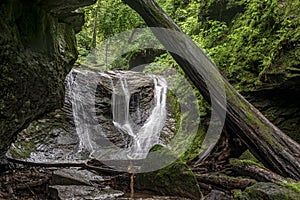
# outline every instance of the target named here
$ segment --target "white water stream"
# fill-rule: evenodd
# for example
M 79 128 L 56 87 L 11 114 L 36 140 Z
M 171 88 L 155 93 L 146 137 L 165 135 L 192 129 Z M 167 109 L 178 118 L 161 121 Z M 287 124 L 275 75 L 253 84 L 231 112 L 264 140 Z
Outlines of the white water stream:
M 159 76 L 153 75 L 147 75 L 154 82 L 153 95 L 153 105 L 151 105 L 151 113 L 142 126 L 137 128 L 136 123 L 131 119 L 129 110 L 131 95 L 131 87 L 123 73 L 116 72 L 117 79 L 105 73 L 100 73 L 83 71 L 76 71 L 76 74 L 70 73 L 67 78 L 67 90 L 72 106 L 72 113 L 76 130 L 79 140 L 78 152 L 86 151 L 90 153 L 90 156 L 103 159 L 145 159 L 149 151 L 155 144 L 159 144 L 159 137 L 165 122 L 167 113 L 166 108 L 166 102 L 167 84 L 165 79 Z M 125 148 L 119 149 L 121 148 L 114 147 L 110 149 L 102 143 L 97 144 L 97 138 L 101 137 L 105 137 L 105 133 L 95 117 L 95 106 L 90 106 L 91 102 L 95 102 L 95 93 L 97 85 L 97 79 L 101 76 L 111 81 L 112 93 L 111 97 L 113 122 L 114 126 L 118 129 L 121 137 L 125 144 Z M 78 76 L 84 75 L 83 77 L 89 77 L 89 80 L 84 80 Z M 130 135 L 130 140 L 125 140 L 125 134 Z M 142 112 L 139 107 L 136 111 Z
M 113 86 L 112 104 L 113 116 L 113 122 L 116 127 L 122 132 L 126 133 L 132 137 L 132 141 L 128 145 L 127 153 L 128 158 L 133 159 L 142 159 L 146 157 L 149 151 L 154 145 L 159 143 L 159 138 L 166 119 L 166 101 L 167 85 L 166 81 L 162 77 L 153 75 L 147 75 L 151 77 L 154 83 L 154 103 L 151 114 L 142 127 L 137 131 L 133 131 L 133 123 L 130 119 L 129 107 L 130 101 L 130 89 L 125 78 L 121 76 L 119 78 L 118 84 Z

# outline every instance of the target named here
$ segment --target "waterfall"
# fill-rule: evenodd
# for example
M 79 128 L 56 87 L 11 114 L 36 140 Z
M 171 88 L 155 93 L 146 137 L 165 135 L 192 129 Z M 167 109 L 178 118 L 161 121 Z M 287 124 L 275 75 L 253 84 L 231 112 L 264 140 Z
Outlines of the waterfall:
M 131 147 L 129 156 L 133 159 L 141 159 L 146 157 L 149 151 L 155 144 L 159 144 L 159 137 L 165 122 L 167 113 L 166 110 L 166 101 L 167 85 L 166 80 L 161 77 L 153 75 L 150 75 L 154 82 L 154 107 L 150 116 L 145 123 L 138 132 L 133 140 L 133 144 Z
M 130 95 L 129 87 L 125 78 L 121 76 L 119 76 L 119 81 L 116 83 L 119 85 L 112 85 L 113 90 L 112 97 L 112 106 L 113 120 L 113 124 L 122 132 L 123 131 L 132 137 L 135 137 L 131 124 L 133 124 L 129 122 L 130 117 L 129 113 Z
M 72 115 L 75 127 L 75 131 L 78 136 L 78 147 L 77 151 L 80 153 L 82 152 L 88 154 L 87 156 L 94 151 L 96 145 L 93 140 L 96 133 L 102 133 L 101 127 L 96 120 L 92 116 L 95 112 L 95 107 L 91 105 L 91 102 L 95 102 L 95 94 L 89 90 L 93 91 L 94 85 L 90 80 L 86 80 L 86 77 L 88 77 L 92 80 L 95 74 L 91 72 L 87 71 L 81 71 L 73 69 L 66 77 L 66 97 L 65 101 L 70 101 L 67 103 L 72 109 L 67 111 Z
M 132 137 L 131 143 L 127 144 L 128 147 L 127 152 L 127 157 L 131 159 L 142 159 L 146 157 L 149 151 L 155 144 L 159 144 L 159 138 L 166 119 L 166 102 L 167 84 L 165 79 L 159 76 L 153 75 L 147 75 L 153 80 L 154 84 L 154 105 L 151 114 L 143 126 L 137 131 L 133 131 L 133 123 L 130 119 L 129 107 L 130 99 L 130 89 L 125 78 L 121 76 L 119 78 L 118 85 L 113 85 L 112 103 L 113 117 L 113 123 L 121 132 L 125 132 Z M 140 112 L 139 107 L 137 112 Z
M 154 75 L 145 75 L 144 80 L 147 80 L 149 85 L 153 80 L 153 97 L 149 117 L 141 124 L 135 121 L 141 119 L 141 116 L 144 111 L 138 107 L 136 108 L 137 117 L 133 120 L 130 115 L 130 103 L 133 104 L 131 97 L 133 93 L 138 94 L 136 89 L 138 87 L 134 81 L 135 77 L 126 74 L 126 72 L 96 72 L 88 70 L 77 70 L 73 69 L 66 78 L 66 89 L 68 102 L 71 106 L 71 110 L 69 111 L 72 115 L 79 142 L 78 147 L 78 152 L 88 152 L 89 157 L 103 159 L 145 159 L 150 149 L 156 144 L 160 144 L 160 135 L 165 123 L 167 114 L 166 107 L 166 101 L 167 85 L 166 80 L 162 77 Z M 123 148 L 118 148 L 111 143 L 103 142 L 107 138 L 101 124 L 97 121 L 96 110 L 96 100 L 95 93 L 97 86 L 102 81 L 107 82 L 111 89 L 111 104 L 112 124 L 118 131 L 121 139 L 125 145 Z M 138 106 L 140 102 L 133 102 Z M 140 78 L 144 75 L 139 74 Z

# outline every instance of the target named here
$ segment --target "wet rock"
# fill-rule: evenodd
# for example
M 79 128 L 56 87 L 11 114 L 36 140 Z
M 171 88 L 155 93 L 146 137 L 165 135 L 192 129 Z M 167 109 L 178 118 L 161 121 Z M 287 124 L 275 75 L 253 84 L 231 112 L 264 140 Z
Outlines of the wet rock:
M 13 1 L 1 1 L 0 14 L 0 88 L 0 158 L 4 156 L 11 143 L 16 137 L 17 133 L 28 126 L 31 121 L 57 108 L 62 107 L 64 98 L 64 78 L 72 67 L 77 57 L 76 44 L 74 30 L 78 31 L 81 23 L 82 25 L 82 14 L 71 12 L 82 6 L 94 3 L 96 1 L 77 1 L 73 0 L 65 1 L 39 1 L 31 0 L 27 1 L 17 0 Z M 73 23 L 72 20 L 81 18 L 80 23 Z
M 272 183 L 265 183 L 261 182 L 249 187 L 237 197 L 237 199 L 242 200 L 296 200 L 300 199 L 300 194 L 284 186 L 282 186 Z
M 138 194 L 134 194 L 134 198 L 122 197 L 116 199 L 121 200 L 132 200 L 136 199 L 145 200 L 191 200 L 188 198 L 173 196 L 160 196 L 152 195 Z
M 66 83 L 67 90 L 64 109 L 53 112 L 38 120 L 34 121 L 24 130 L 19 133 L 17 139 L 10 149 L 8 156 L 32 162 L 63 162 L 80 162 L 89 158 L 93 150 L 96 151 L 102 147 L 111 145 L 109 142 L 119 147 L 124 147 L 126 143 L 124 137 L 130 138 L 123 132 L 123 136 L 113 123 L 112 110 L 112 81 L 118 84 L 118 80 L 116 73 L 112 71 L 98 74 L 98 72 L 88 70 L 83 73 L 78 75 L 76 71 L 72 71 L 74 79 L 76 77 L 76 84 L 79 84 L 80 91 L 71 91 L 69 87 L 74 87 L 72 82 Z M 134 72 L 118 72 L 128 79 L 128 84 L 130 85 L 131 97 L 129 108 L 130 117 L 135 131 L 137 131 L 144 125 L 150 114 L 153 106 L 153 90 L 154 84 L 152 79 L 142 73 Z M 168 116 L 161 133 L 160 144 L 167 144 L 174 136 L 177 122 L 173 107 L 175 97 L 173 97 L 172 103 L 167 103 Z M 85 145 L 92 144 L 92 149 L 80 149 L 80 137 L 91 139 Z M 73 106 L 74 103 L 78 103 L 77 113 L 77 126 L 75 126 Z M 79 136 L 77 133 L 81 133 L 78 129 L 84 132 L 90 132 L 86 135 Z M 71 96 L 70 92 L 75 92 L 79 96 Z M 92 155 L 97 156 L 97 152 Z
M 50 113 L 38 120 L 34 121 L 25 129 L 19 133 L 15 142 L 11 146 L 6 156 L 27 161 L 39 163 L 42 162 L 47 162 L 51 163 L 56 162 L 75 162 L 82 159 L 79 155 L 76 154 L 76 148 L 78 144 L 78 136 L 74 133 L 68 130 L 68 123 L 65 117 L 65 113 L 61 110 L 57 110 Z
M 63 199 L 114 199 L 117 197 L 123 196 L 124 193 L 120 191 L 112 189 L 108 185 L 99 185 L 96 183 L 101 183 L 104 179 L 104 178 L 94 173 L 87 170 L 83 170 L 78 168 L 65 168 L 59 169 L 53 171 L 51 179 L 51 188 L 57 191 L 58 198 Z M 105 177 L 109 179 L 112 177 Z
M 69 86 L 65 105 L 68 113 L 72 114 L 73 111 L 72 104 L 80 104 L 76 112 L 80 114 L 76 116 L 78 121 L 86 123 L 86 127 L 90 128 L 92 133 L 89 137 L 97 144 L 110 145 L 106 139 L 118 147 L 123 148 L 129 143 L 131 138 L 127 133 L 121 132 L 113 123 L 113 111 L 112 102 L 113 85 L 118 88 L 121 87 L 119 77 L 122 76 L 127 82 L 130 89 L 129 116 L 131 125 L 134 132 L 138 132 L 144 124 L 145 124 L 151 113 L 154 105 L 154 95 L 153 91 L 154 87 L 154 83 L 151 77 L 139 72 L 129 71 L 118 71 L 98 72 L 81 68 L 82 72 L 77 71 L 72 71 L 72 76 L 76 79 L 76 83 L 72 84 L 78 84 L 78 88 L 82 88 L 77 92 L 78 96 L 72 99 L 72 93 L 74 89 L 74 86 Z M 161 144 L 167 144 L 174 135 L 176 125 L 177 121 L 174 117 L 172 106 L 167 103 L 168 116 L 167 118 L 161 134 L 160 141 Z M 100 132 L 105 133 L 105 140 L 102 136 Z M 74 120 L 74 116 L 71 116 L 71 120 Z M 89 111 L 81 115 L 85 111 Z M 78 101 L 77 103 L 73 101 Z
M 195 176 L 189 167 L 185 164 L 179 160 L 176 161 L 163 168 L 156 171 L 136 174 L 135 182 L 134 185 L 136 190 L 143 191 L 148 191 L 155 192 L 155 194 L 165 195 L 178 196 L 184 197 L 197 200 L 201 199 L 202 195 L 197 181 Z M 150 151 L 153 151 L 155 147 Z M 144 165 L 148 165 L 145 162 Z M 165 153 L 168 154 L 168 152 Z
M 95 174 L 86 170 L 80 170 L 76 168 L 72 168 L 68 169 L 67 168 L 65 169 L 61 169 L 53 171 L 53 174 L 51 180 L 51 185 L 80 185 L 91 186 L 91 181 L 102 181 L 103 179 L 102 177 Z
M 151 110 L 151 106 L 153 103 L 153 86 L 154 88 L 153 80 L 141 73 L 132 72 L 128 72 L 124 73 L 121 72 L 122 76 L 126 79 L 131 91 L 131 97 L 129 105 L 129 109 L 131 120 L 134 124 L 134 131 L 140 129 L 150 115 Z M 102 126 L 104 131 L 111 142 L 120 147 L 124 147 L 123 138 L 121 137 L 119 132 L 113 124 L 112 107 L 112 86 L 110 80 L 104 75 L 100 77 L 100 79 L 96 91 L 96 115 L 99 122 Z M 111 77 L 112 81 L 115 85 L 120 85 L 119 79 L 115 73 L 116 72 L 108 72 L 109 77 Z
M 227 195 L 223 192 L 216 190 L 212 190 L 209 194 L 205 196 L 203 200 L 233 200 L 233 198 L 231 196 Z
M 115 198 L 123 195 L 124 193 L 120 191 L 114 190 L 110 188 L 104 189 L 100 189 L 90 186 L 83 186 L 73 185 L 69 186 L 61 185 L 57 185 L 55 186 L 51 186 L 51 188 L 55 188 L 58 192 L 58 196 L 60 199 L 69 200 L 73 200 L 92 199 L 99 199 L 97 200 L 106 199 L 115 199 Z

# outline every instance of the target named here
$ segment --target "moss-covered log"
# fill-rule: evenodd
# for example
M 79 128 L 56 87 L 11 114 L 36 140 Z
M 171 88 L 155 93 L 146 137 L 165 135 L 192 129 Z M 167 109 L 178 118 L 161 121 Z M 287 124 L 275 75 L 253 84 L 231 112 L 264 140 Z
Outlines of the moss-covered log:
M 277 183 L 282 182 L 286 183 L 289 182 L 288 179 L 286 179 L 266 169 L 260 167 L 255 163 L 247 162 L 247 160 L 231 159 L 230 162 L 231 168 L 232 170 L 234 175 L 237 176 L 249 177 L 261 182 L 270 182 Z
M 210 186 L 215 189 L 225 190 L 226 191 L 236 189 L 244 189 L 256 183 L 257 182 L 253 179 L 238 177 L 232 177 L 224 175 L 216 174 L 197 174 L 195 175 L 198 181 L 198 182 L 206 184 Z
M 283 176 L 289 177 L 300 180 L 300 146 L 275 126 L 266 118 L 253 106 L 247 101 L 222 77 L 217 73 L 213 74 L 210 79 L 206 79 L 198 72 L 201 70 L 207 72 L 215 71 L 215 65 L 191 40 L 184 40 L 170 36 L 167 32 L 152 30 L 163 45 L 166 47 L 179 50 L 184 57 L 171 53 L 173 57 L 193 83 L 199 90 L 208 102 L 215 102 L 220 110 L 227 109 L 226 126 L 243 141 L 254 155 L 259 160 L 267 167 L 273 171 Z M 181 29 L 170 19 L 154 0 L 122 0 L 141 15 L 149 27 L 159 27 L 168 29 L 182 33 Z M 220 96 L 218 87 L 213 84 L 222 82 L 226 90 L 227 106 L 222 104 L 222 95 Z M 209 93 L 212 90 L 208 90 L 208 85 L 213 88 L 213 92 Z

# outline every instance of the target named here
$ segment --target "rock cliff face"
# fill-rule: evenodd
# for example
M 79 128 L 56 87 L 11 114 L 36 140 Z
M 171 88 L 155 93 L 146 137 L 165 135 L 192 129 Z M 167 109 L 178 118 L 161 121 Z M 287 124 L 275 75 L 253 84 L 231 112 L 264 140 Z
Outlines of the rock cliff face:
M 94 3 L 95 0 L 82 1 L 70 0 L 66 1 L 58 0 L 29 0 L 25 1 L 17 0 L 5 0 L 0 2 L 0 89 L 0 158 L 4 155 L 17 133 L 28 125 L 31 121 L 39 116 L 62 106 L 64 98 L 64 79 L 74 63 L 77 57 L 75 36 L 75 32 L 79 31 L 84 19 L 83 14 L 75 11 L 77 8 Z
M 268 78 L 269 82 L 262 85 L 250 91 L 244 91 L 243 95 L 257 108 L 273 123 L 292 138 L 300 144 L 299 128 L 300 130 L 300 109 L 299 105 L 300 99 L 300 70 L 295 68 L 295 69 L 286 70 L 285 72 L 281 73 L 271 74 L 267 74 L 266 77 Z

